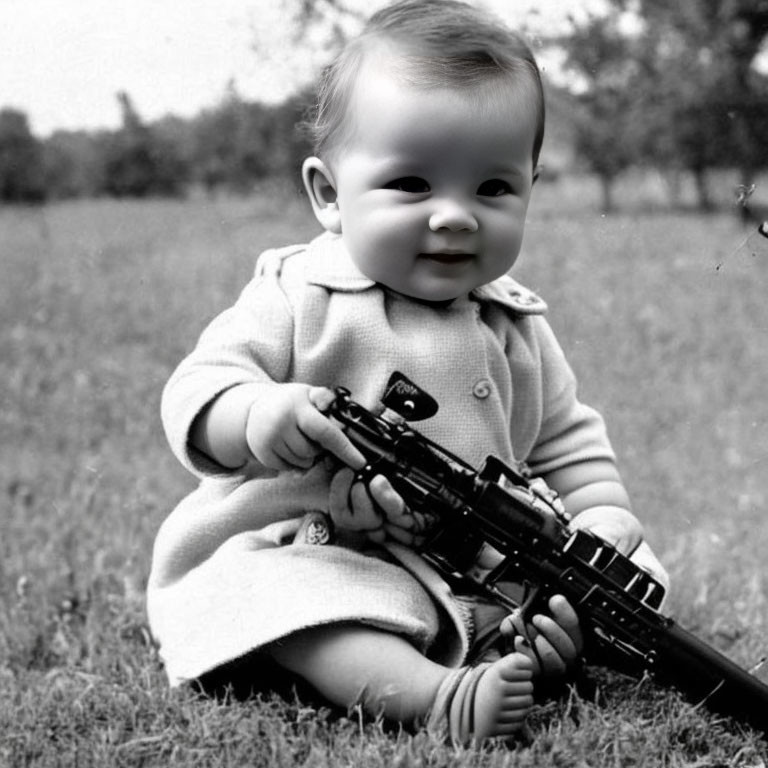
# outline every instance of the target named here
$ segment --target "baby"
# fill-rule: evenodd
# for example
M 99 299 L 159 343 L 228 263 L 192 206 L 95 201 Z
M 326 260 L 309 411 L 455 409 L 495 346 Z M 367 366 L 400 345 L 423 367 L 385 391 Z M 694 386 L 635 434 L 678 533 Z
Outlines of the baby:
M 414 516 L 384 477 L 356 481 L 364 460 L 339 427 L 322 414 L 341 383 L 367 408 L 376 408 L 392 371 L 399 370 L 433 395 L 441 406 L 437 415 L 419 424 L 420 431 L 476 467 L 490 453 L 509 464 L 523 463 L 558 492 L 575 528 L 589 528 L 665 579 L 630 508 L 600 416 L 576 398 L 576 381 L 544 316 L 545 303 L 506 275 L 519 256 L 544 130 L 544 102 L 538 69 L 526 43 L 497 20 L 454 0 L 406 0 L 377 12 L 324 75 L 316 118 L 316 152 L 302 166 L 306 191 L 324 233 L 310 243 L 265 252 L 236 304 L 213 321 L 167 383 L 161 413 L 171 446 L 184 465 L 202 481 L 164 522 L 156 540 L 148 600 L 150 620 L 172 684 L 203 679 L 213 674 L 248 675 L 256 687 L 274 667 L 301 678 L 335 706 L 361 705 L 392 720 L 443 729 L 457 742 L 511 736 L 521 728 L 532 705 L 535 680 L 563 674 L 578 659 L 583 643 L 576 613 L 562 596 L 551 598 L 548 614 L 532 617 L 528 639 L 515 635 L 477 659 L 478 640 L 503 623 L 504 615 L 460 586 L 449 586 L 418 554 Z M 337 535 L 333 543 L 317 546 L 304 521 L 319 511 L 331 517 Z

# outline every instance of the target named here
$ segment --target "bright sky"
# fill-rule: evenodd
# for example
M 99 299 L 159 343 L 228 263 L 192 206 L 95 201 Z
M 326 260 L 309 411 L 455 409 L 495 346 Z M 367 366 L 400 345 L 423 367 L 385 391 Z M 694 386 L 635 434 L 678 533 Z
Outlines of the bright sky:
M 0 107 L 11 106 L 27 113 L 34 133 L 42 137 L 57 129 L 118 127 L 120 115 L 115 95 L 120 89 L 128 92 L 141 116 L 150 121 L 171 113 L 188 118 L 219 102 L 231 80 L 243 97 L 268 101 L 281 99 L 297 82 L 308 81 L 322 61 L 321 54 L 292 45 L 289 23 L 292 0 L 0 0 Z M 567 13 L 601 5 L 599 0 L 474 0 L 489 6 L 511 22 L 528 18 L 531 25 L 562 22 Z M 371 10 L 384 4 L 385 0 L 346 0 L 349 6 Z M 532 19 L 526 13 L 533 7 L 537 8 Z

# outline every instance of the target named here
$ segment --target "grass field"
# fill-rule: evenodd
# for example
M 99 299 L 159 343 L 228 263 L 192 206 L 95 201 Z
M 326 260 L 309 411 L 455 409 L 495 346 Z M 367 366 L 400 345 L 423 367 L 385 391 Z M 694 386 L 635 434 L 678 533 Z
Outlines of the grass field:
M 737 724 L 696 709 L 669 691 L 599 671 L 596 701 L 572 697 L 543 706 L 532 720 L 530 739 L 514 747 L 454 751 L 424 735 L 392 731 L 353 712 L 341 716 L 307 702 L 268 698 L 243 704 L 200 700 L 188 691 L 169 691 L 146 625 L 143 600 L 153 537 L 164 515 L 194 483 L 167 450 L 157 414 L 162 383 L 211 317 L 233 300 L 263 247 L 301 241 L 317 232 L 303 201 L 277 190 L 246 200 L 167 202 L 73 202 L 35 210 L 0 209 L 0 494 L 0 766 L 558 766 L 764 766 L 767 744 Z M 765 565 L 768 542 L 768 346 L 768 256 L 736 251 L 748 233 L 728 212 L 711 216 L 631 209 L 607 218 L 593 212 L 594 194 L 565 182 L 538 189 L 517 276 L 548 299 L 551 320 L 582 382 L 582 398 L 604 411 L 637 512 L 674 582 L 667 609 L 685 626 L 747 668 L 768 652 L 768 588 Z

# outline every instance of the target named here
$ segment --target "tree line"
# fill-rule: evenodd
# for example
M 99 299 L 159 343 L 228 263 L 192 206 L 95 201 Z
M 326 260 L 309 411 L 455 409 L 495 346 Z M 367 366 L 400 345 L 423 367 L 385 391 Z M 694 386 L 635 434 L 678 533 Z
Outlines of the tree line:
M 699 207 L 706 210 L 713 206 L 707 181 L 711 169 L 735 168 L 737 185 L 748 190 L 757 174 L 768 167 L 768 76 L 754 66 L 768 39 L 768 0 L 676 0 L 611 0 L 609 13 L 576 26 L 569 36 L 561 40 L 568 68 L 579 80 L 574 117 L 574 150 L 601 180 L 603 189 L 603 209 L 613 208 L 612 185 L 618 176 L 634 164 L 689 172 L 696 181 Z
M 23 111 L 10 108 L 0 109 L 0 202 L 31 203 L 78 197 L 117 197 L 184 196 L 194 184 L 212 193 L 221 190 L 247 193 L 257 181 L 270 177 L 295 175 L 311 145 L 302 126 L 312 103 L 309 93 L 300 93 L 276 106 L 242 99 L 231 87 L 222 102 L 189 120 L 171 116 L 151 123 L 142 120 L 127 93 L 117 94 L 122 116 L 121 127 L 111 131 L 58 131 L 41 140 L 32 133 L 27 116 Z
M 627 169 L 638 166 L 690 173 L 696 182 L 699 206 L 705 210 L 713 205 L 706 179 L 713 169 L 735 169 L 735 182 L 748 190 L 757 174 L 768 166 L 768 75 L 754 66 L 768 39 L 768 0 L 677 0 L 609 0 L 607 12 L 573 24 L 567 35 L 542 36 L 539 46 L 555 46 L 565 53 L 565 70 L 571 78 L 567 87 L 548 87 L 557 136 L 568 136 L 575 166 L 600 178 L 605 211 L 613 208 L 613 184 Z M 301 92 L 276 107 L 243 100 L 232 87 L 221 103 L 189 120 L 171 117 L 149 124 L 140 119 L 127 94 L 119 94 L 123 125 L 116 131 L 58 132 L 42 141 L 32 135 L 25 114 L 16 110 L 0 109 L 0 201 L 29 202 L 78 196 L 143 197 L 153 195 L 183 195 L 194 184 L 209 190 L 249 191 L 259 179 L 296 175 L 301 160 L 310 150 L 308 138 L 300 129 L 314 100 L 311 91 Z M 303 23 L 298 33 L 309 46 L 308 28 L 325 14 L 355 13 L 341 0 L 294 0 Z

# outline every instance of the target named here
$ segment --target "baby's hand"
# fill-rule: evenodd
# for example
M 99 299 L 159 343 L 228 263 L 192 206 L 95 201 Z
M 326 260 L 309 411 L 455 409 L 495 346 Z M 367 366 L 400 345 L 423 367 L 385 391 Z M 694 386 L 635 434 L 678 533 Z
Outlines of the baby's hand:
M 317 456 L 327 451 L 333 454 L 345 465 L 358 468 L 364 466 L 365 459 L 349 440 L 341 429 L 319 411 L 330 404 L 334 396 L 330 390 L 303 384 L 290 383 L 277 385 L 272 397 L 256 400 L 250 407 L 246 423 L 246 441 L 251 454 L 266 467 L 280 470 L 311 467 Z
M 562 676 L 576 663 L 583 648 L 583 637 L 577 615 L 568 601 L 561 595 L 555 595 L 547 602 L 552 615 L 536 614 L 527 626 L 528 635 L 535 649 L 516 630 L 511 617 L 504 618 L 499 629 L 503 635 L 509 638 L 514 637 L 514 649 L 526 655 L 533 663 L 533 674 L 548 677 Z
M 572 530 L 585 529 L 590 531 L 618 549 L 623 554 L 630 555 L 634 552 L 643 540 L 643 531 L 642 526 L 635 516 L 627 510 L 619 507 L 607 506 L 587 509 L 575 516 L 570 525 Z
M 356 481 L 354 471 L 346 467 L 339 470 L 332 478 L 330 492 L 330 513 L 336 527 L 366 532 L 369 539 L 380 543 L 389 537 L 405 545 L 413 545 L 417 538 L 412 531 L 415 523 L 404 502 L 383 475 L 376 475 L 367 484 L 361 481 Z

